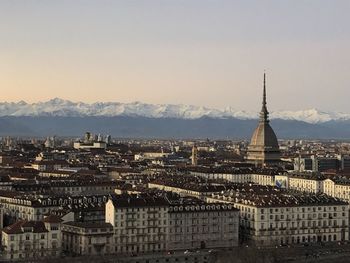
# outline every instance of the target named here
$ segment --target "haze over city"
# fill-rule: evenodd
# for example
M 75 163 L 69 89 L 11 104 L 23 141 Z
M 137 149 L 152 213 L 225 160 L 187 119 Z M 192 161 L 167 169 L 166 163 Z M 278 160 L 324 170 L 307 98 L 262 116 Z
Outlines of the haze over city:
M 35 1 L 28 0 L 20 4 L 16 1 L 0 1 L 0 79 L 1 101 L 21 101 L 36 102 L 56 97 L 85 102 L 105 101 L 188 104 L 219 108 L 231 106 L 237 109 L 257 111 L 261 99 L 262 75 L 265 68 L 267 75 L 267 87 L 269 110 L 287 109 L 294 110 L 314 108 L 337 111 L 350 112 L 348 102 L 350 81 L 348 75 L 350 64 L 350 32 L 349 1 L 210 1 L 204 0 L 180 1 Z

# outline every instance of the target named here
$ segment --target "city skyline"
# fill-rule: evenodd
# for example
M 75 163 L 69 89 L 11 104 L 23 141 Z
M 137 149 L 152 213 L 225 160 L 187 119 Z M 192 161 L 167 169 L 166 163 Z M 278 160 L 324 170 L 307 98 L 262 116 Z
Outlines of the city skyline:
M 302 0 L 248 0 L 85 0 L 37 1 L 2 0 L 0 8 L 0 262 L 153 263 L 179 262 L 194 263 L 343 262 L 349 262 L 350 244 L 350 110 L 349 104 L 350 32 L 350 1 Z
M 200 1 L 142 1 L 114 2 L 80 1 L 44 2 L 28 1 L 24 4 L 14 1 L 0 2 L 0 26 L 2 34 L 0 38 L 0 72 L 1 101 L 21 101 L 34 102 L 48 100 L 55 97 L 84 102 L 108 101 L 127 102 L 138 101 L 155 104 L 184 104 L 220 108 L 231 106 L 236 109 L 257 111 L 261 90 L 262 73 L 266 68 L 269 110 L 298 110 L 314 108 L 333 111 L 350 112 L 347 101 L 350 81 L 347 76 L 350 60 L 350 54 L 347 50 L 350 42 L 349 19 L 346 11 L 350 6 L 348 1 L 313 1 L 287 2 L 271 1 L 262 2 Z

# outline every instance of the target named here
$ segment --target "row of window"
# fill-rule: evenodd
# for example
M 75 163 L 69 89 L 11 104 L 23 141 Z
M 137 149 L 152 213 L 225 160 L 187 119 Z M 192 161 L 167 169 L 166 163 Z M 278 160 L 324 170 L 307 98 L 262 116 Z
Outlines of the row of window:
M 318 242 L 323 241 L 325 242 L 330 241 L 328 242 L 334 241 L 338 241 L 340 240 L 336 234 L 332 235 L 331 234 L 327 235 L 322 235 L 318 236 L 314 235 L 300 236 L 294 237 L 296 236 L 288 237 L 283 237 L 275 239 L 274 240 L 276 244 L 280 243 L 281 244 L 290 244 L 288 243 L 297 244 L 301 243 Z M 259 242 L 263 245 L 265 242 L 266 241 L 262 240 Z M 342 237 L 341 240 L 344 240 L 344 237 Z
M 307 218 L 310 219 L 316 219 L 318 214 L 318 219 L 321 219 L 323 215 L 324 218 L 328 216 L 330 218 L 335 218 L 339 215 L 335 212 L 333 213 L 331 213 L 309 214 Z M 270 215 L 269 219 L 279 220 L 290 219 L 289 214 L 288 216 L 287 214 L 286 217 L 282 214 L 283 215 L 275 215 L 275 217 L 272 215 Z M 300 218 L 300 214 L 299 213 L 296 217 L 298 219 L 304 219 L 306 218 L 306 214 L 302 214 Z M 347 216 L 346 215 L 346 213 L 344 212 L 340 215 L 343 217 Z M 291 216 L 291 219 L 295 219 L 295 215 L 293 213 Z M 265 220 L 265 216 L 263 215 L 261 215 L 261 220 Z M 249 216 L 248 217 L 249 219 Z
M 332 225 L 332 220 L 327 220 L 329 221 L 324 220 L 326 221 L 307 221 L 296 222 L 291 222 L 291 224 L 286 224 L 282 222 L 280 224 L 276 223 L 275 224 L 271 223 L 270 223 L 269 227 L 270 229 L 279 227 L 282 228 L 291 228 L 298 227 L 296 228 L 303 227 L 317 227 L 315 226 L 322 227 L 320 226 L 327 227 L 337 227 L 339 226 L 337 220 L 333 220 L 333 224 Z M 344 227 L 347 225 L 345 220 L 342 220 L 342 222 L 341 226 Z M 263 223 L 260 224 L 261 229 L 264 229 L 266 225 Z
M 52 233 L 51 235 L 52 239 L 57 239 L 58 235 L 57 233 Z M 10 235 L 10 241 L 14 241 L 15 239 L 15 235 Z M 31 236 L 29 235 L 25 235 L 25 240 L 31 240 Z M 40 239 L 45 239 L 46 235 L 47 234 L 40 234 Z M 19 240 L 22 241 L 22 235 L 19 235 Z M 33 235 L 33 240 L 36 240 L 36 235 Z M 29 231 L 27 232 L 31 232 L 33 231 Z

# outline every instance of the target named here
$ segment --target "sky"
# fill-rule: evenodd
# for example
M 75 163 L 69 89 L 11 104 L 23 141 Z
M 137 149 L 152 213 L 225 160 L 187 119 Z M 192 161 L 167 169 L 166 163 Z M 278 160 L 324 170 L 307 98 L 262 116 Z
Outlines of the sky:
M 177 0 L 73 0 L 48 1 L 44 0 L 0 0 L 0 101 L 18 101 L 37 102 L 57 97 L 74 101 L 92 102 L 103 101 L 187 104 L 219 108 L 230 106 L 238 110 L 260 110 L 263 72 L 267 72 L 267 86 L 268 106 L 270 110 L 298 110 L 316 108 L 323 110 L 350 112 L 350 14 L 350 0 L 331 0 Z

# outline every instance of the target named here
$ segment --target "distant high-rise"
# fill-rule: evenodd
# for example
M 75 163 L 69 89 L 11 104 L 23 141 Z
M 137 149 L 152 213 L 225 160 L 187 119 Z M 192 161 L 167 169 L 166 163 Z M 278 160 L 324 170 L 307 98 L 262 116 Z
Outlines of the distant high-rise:
M 267 109 L 266 102 L 266 75 L 264 72 L 263 91 L 263 97 L 262 108 L 260 113 L 260 117 L 258 125 L 254 132 L 249 146 L 248 145 L 247 161 L 253 163 L 257 165 L 265 165 L 280 162 L 280 152 L 277 138 L 274 132 L 269 123 L 269 119 L 268 117 L 269 113 Z
M 192 153 L 191 160 L 193 166 L 197 166 L 198 162 L 198 149 L 196 145 L 194 145 L 192 149 Z
M 90 132 L 86 132 L 84 137 L 84 141 L 85 143 L 89 143 L 92 139 L 92 134 Z
M 109 135 L 107 135 L 105 139 L 105 141 L 107 144 L 111 144 L 111 136 Z

